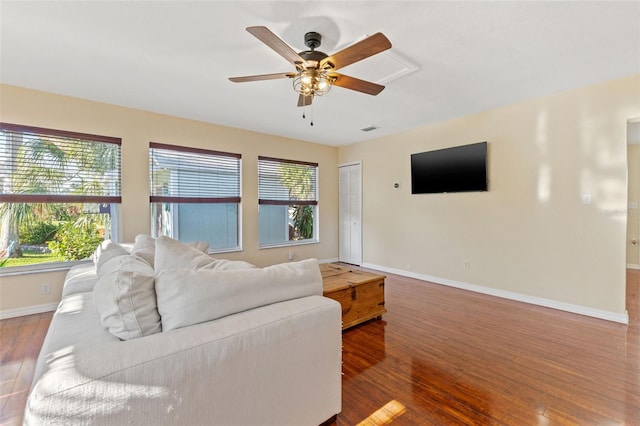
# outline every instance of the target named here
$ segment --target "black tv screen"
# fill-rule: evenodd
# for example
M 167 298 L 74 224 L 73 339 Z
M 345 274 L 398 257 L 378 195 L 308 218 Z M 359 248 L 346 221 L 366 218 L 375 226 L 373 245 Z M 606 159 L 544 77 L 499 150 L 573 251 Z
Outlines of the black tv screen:
M 488 191 L 487 176 L 487 141 L 473 144 L 413 154 L 411 156 L 411 172 L 412 194 L 484 191 Z

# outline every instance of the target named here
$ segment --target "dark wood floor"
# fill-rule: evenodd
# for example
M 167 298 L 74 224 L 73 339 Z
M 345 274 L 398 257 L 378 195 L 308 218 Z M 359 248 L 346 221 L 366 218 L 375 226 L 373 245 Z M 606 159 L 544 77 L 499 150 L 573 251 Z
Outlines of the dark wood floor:
M 22 415 L 33 376 L 37 357 L 53 314 L 52 312 L 15 318 L 0 321 L 0 425 L 20 425 L 22 421 Z
M 629 270 L 627 276 L 627 302 L 630 318 L 628 326 L 445 287 L 396 276 L 388 276 L 386 288 L 387 314 L 380 320 L 346 331 L 343 338 L 343 411 L 336 422 L 338 426 L 359 424 L 381 425 L 391 420 L 398 425 L 640 425 L 640 271 Z
M 522 425 L 640 425 L 640 271 L 627 271 L 627 301 L 630 318 L 629 326 L 495 298 L 388 274 L 386 282 L 386 306 L 389 312 L 379 321 L 372 321 L 343 332 L 343 410 L 334 425 L 383 425 L 391 422 L 395 425 L 483 425 L 487 424 Z M 52 315 L 48 313 L 0 321 L 0 425 L 19 424 L 38 351 Z

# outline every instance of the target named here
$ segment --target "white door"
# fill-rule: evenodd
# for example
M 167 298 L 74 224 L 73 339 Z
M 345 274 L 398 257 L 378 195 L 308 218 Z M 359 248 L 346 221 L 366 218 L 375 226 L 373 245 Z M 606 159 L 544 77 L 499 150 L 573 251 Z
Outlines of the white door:
M 362 208 L 361 185 L 361 166 L 359 163 L 339 166 L 339 239 L 340 243 L 339 248 L 339 255 L 340 261 L 361 266 L 362 260 Z

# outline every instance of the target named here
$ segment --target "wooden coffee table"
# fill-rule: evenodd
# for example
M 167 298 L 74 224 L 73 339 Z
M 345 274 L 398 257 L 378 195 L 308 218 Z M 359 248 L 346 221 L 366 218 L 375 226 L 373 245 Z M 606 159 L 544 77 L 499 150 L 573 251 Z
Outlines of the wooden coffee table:
M 323 279 L 323 295 L 340 302 L 342 309 L 343 330 L 374 318 L 380 318 L 386 312 L 384 297 L 384 284 L 385 276 L 350 268 L 346 265 L 328 264 L 321 264 L 320 268 Z

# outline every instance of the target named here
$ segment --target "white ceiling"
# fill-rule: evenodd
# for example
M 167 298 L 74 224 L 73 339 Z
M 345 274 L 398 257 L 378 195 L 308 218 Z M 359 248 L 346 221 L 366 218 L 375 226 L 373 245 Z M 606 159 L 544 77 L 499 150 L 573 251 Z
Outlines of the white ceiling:
M 0 82 L 9 84 L 234 127 L 332 145 L 342 145 L 362 141 L 512 103 L 587 85 L 640 73 L 640 2 L 505 2 L 349 1 L 335 2 L 315 1 L 164 1 L 88 1 L 0 1 Z M 313 110 L 314 127 L 303 117 L 289 79 L 232 84 L 227 77 L 293 71 L 289 63 L 246 31 L 245 26 L 265 25 L 296 50 L 306 50 L 303 41 L 304 32 L 317 31 L 324 37 L 320 50 L 330 54 L 380 30 L 394 44 L 391 50 L 340 70 L 343 74 L 386 84 L 386 90 L 374 97 L 335 86 L 325 97 L 315 99 Z M 365 133 L 359 129 L 374 125 L 380 129 Z

